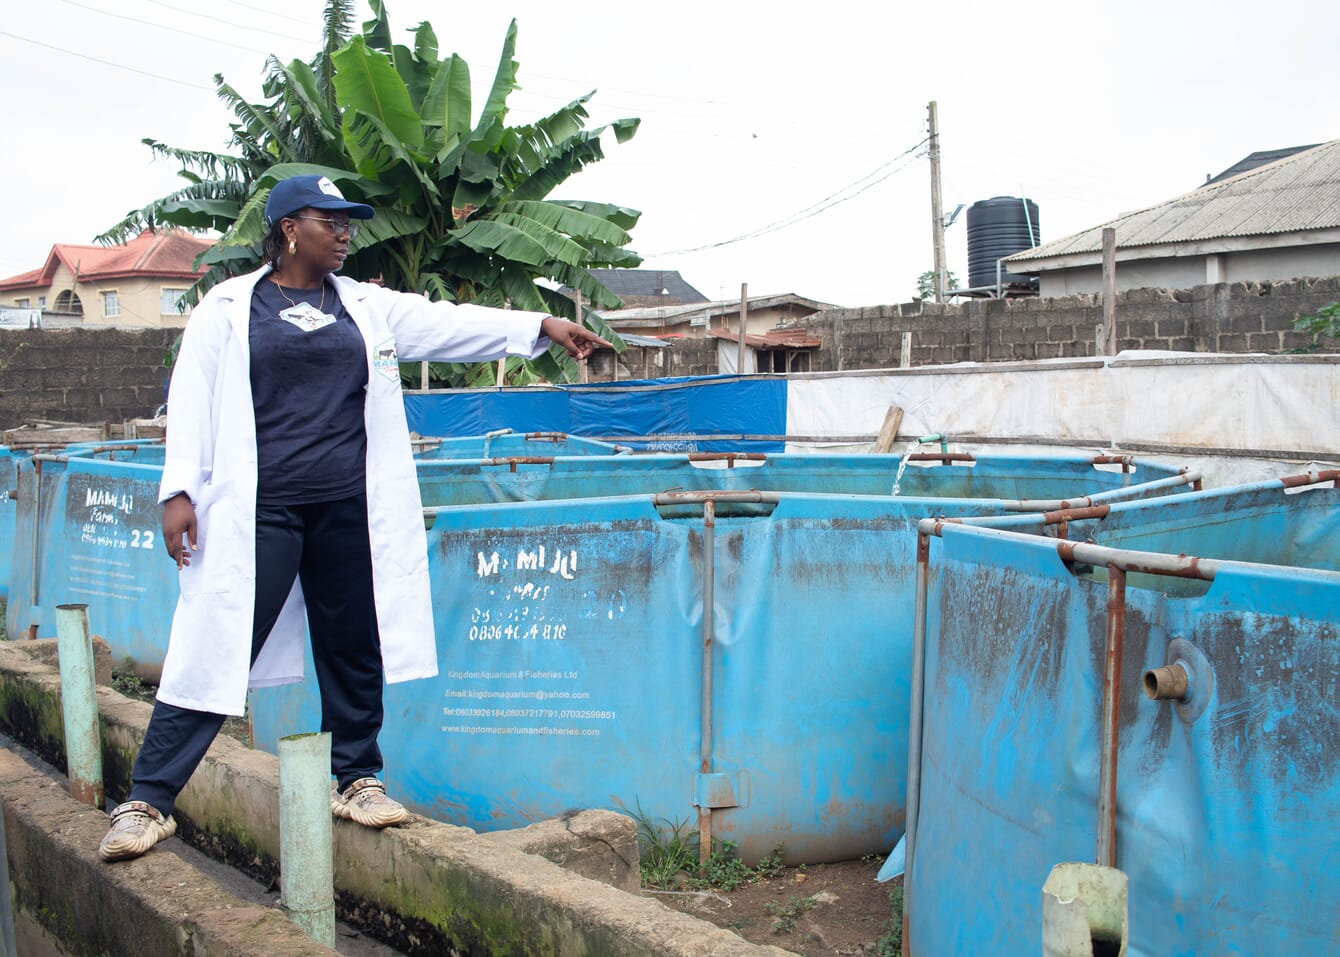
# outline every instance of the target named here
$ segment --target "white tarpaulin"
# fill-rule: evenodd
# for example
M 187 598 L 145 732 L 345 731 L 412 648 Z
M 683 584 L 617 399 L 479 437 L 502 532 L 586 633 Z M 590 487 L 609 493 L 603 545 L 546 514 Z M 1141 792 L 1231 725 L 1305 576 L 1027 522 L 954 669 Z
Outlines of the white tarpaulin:
M 940 432 L 960 442 L 1028 442 L 1156 452 L 1161 450 L 1332 458 L 1340 456 L 1340 356 L 1302 355 L 1275 356 L 1124 352 L 1113 358 L 1050 360 L 1022 363 L 975 363 L 908 369 L 790 376 L 788 385 L 787 434 L 791 443 L 843 445 L 866 440 L 877 433 L 891 404 L 903 408 L 901 437 Z

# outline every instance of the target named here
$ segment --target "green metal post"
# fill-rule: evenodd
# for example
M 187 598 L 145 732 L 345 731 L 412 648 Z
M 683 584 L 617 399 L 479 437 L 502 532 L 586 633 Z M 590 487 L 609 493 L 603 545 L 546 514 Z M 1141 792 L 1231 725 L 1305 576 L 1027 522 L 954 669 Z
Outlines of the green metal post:
M 76 800 L 101 809 L 103 802 L 102 761 L 96 693 L 96 680 L 86 604 L 58 605 L 56 612 L 60 678 L 68 774 L 71 796 Z
M 331 948 L 335 947 L 335 920 L 333 888 L 332 826 L 330 796 L 330 733 L 321 732 L 295 735 L 281 738 L 278 745 L 280 764 L 280 862 L 283 905 L 296 925 L 317 943 Z

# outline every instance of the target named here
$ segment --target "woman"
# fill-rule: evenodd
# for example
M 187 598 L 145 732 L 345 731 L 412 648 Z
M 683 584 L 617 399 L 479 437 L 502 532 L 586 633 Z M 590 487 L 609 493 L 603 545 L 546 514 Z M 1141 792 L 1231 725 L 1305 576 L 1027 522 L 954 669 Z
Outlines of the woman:
M 266 202 L 266 266 L 213 287 L 194 310 L 185 330 L 170 385 L 166 453 L 159 497 L 165 546 L 179 569 L 181 591 L 154 711 L 134 768 L 130 799 L 115 809 L 99 852 L 106 861 L 135 858 L 175 832 L 174 802 L 228 715 L 242 715 L 247 688 L 301 680 L 305 614 L 321 696 L 323 729 L 332 735 L 333 814 L 375 828 L 402 822 L 406 809 L 385 794 L 377 736 L 382 724 L 382 683 L 433 676 L 437 667 L 428 584 L 426 540 L 399 379 L 400 361 L 492 361 L 507 355 L 538 356 L 554 342 L 579 360 L 606 342 L 579 325 L 544 314 L 440 303 L 337 276 L 361 221 L 375 215 L 368 205 L 347 201 L 329 179 L 309 174 L 276 183 Z

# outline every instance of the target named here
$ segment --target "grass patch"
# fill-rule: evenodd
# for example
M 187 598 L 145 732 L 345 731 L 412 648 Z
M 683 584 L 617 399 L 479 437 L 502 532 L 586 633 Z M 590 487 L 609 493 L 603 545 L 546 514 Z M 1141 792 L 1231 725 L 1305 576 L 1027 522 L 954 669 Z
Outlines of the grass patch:
M 774 917 L 771 929 L 774 934 L 784 934 L 792 932 L 799 918 L 815 906 L 817 902 L 813 896 L 801 897 L 792 896 L 785 905 L 775 901 L 769 901 L 764 906 L 765 912 Z
M 884 933 L 876 943 L 876 957 L 899 957 L 902 950 L 903 910 L 903 887 L 899 885 L 890 890 L 889 897 L 891 908 L 891 916 L 884 926 Z
M 712 889 L 731 891 L 756 881 L 775 877 L 782 872 L 785 848 L 780 844 L 753 868 L 741 861 L 736 841 L 717 840 L 705 864 L 699 864 L 700 846 L 698 836 L 687 822 L 662 820 L 659 824 L 643 811 L 639 804 L 635 817 L 638 827 L 641 878 L 643 886 L 658 889 Z

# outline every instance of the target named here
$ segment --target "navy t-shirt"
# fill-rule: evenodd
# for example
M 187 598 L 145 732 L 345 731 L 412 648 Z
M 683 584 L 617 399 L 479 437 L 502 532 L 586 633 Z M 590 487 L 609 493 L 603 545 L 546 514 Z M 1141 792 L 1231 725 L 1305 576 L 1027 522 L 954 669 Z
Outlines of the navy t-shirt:
M 366 445 L 364 409 L 368 372 L 364 340 L 331 284 L 315 289 L 282 288 L 267 277 L 256 284 L 251 301 L 250 330 L 250 375 L 255 413 L 258 459 L 258 504 L 289 505 L 344 499 L 364 490 Z

